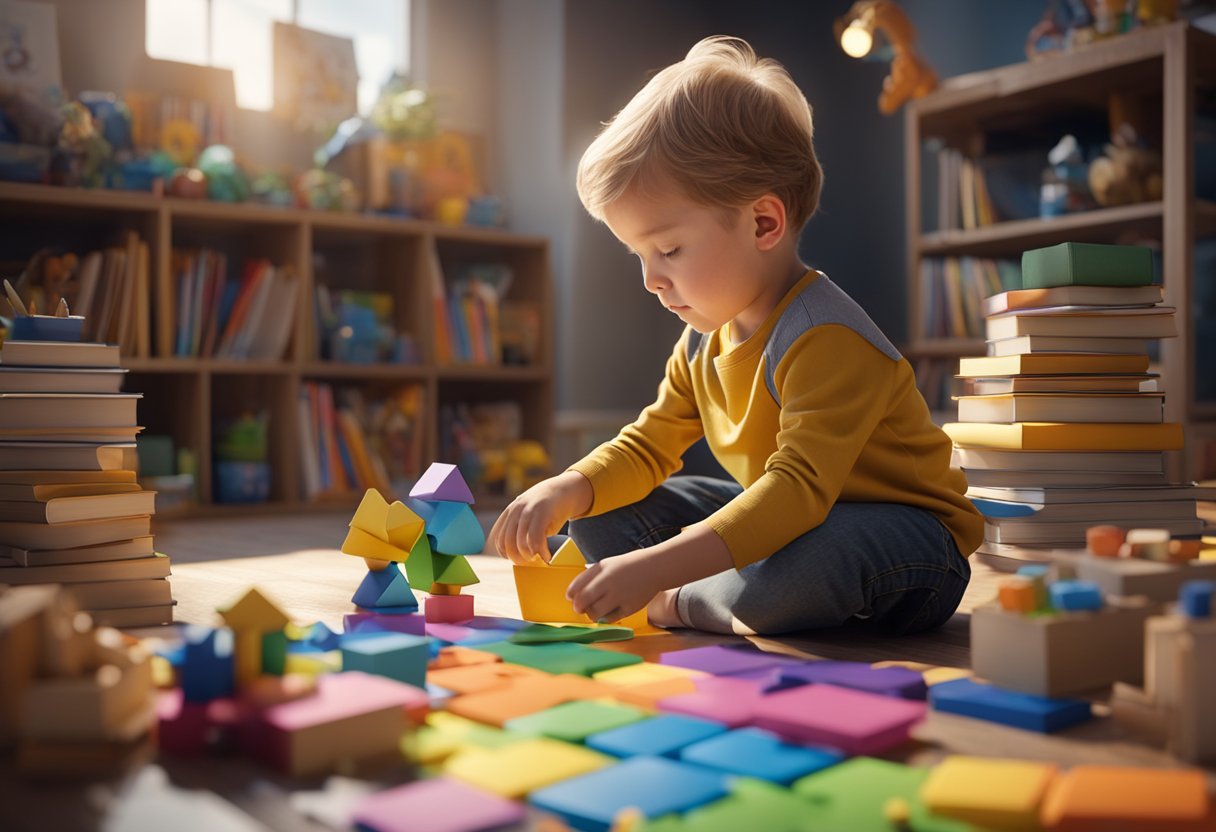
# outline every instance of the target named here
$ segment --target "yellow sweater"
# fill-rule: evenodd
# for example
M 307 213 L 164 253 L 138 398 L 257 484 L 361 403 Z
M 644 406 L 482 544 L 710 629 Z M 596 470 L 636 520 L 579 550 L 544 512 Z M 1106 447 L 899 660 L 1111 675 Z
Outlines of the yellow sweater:
M 719 463 L 745 490 L 706 520 L 726 544 L 738 569 L 764 558 L 822 522 L 836 501 L 902 503 L 932 511 L 952 534 L 964 556 L 976 550 L 983 537 L 983 519 L 963 495 L 967 484 L 962 473 L 949 467 L 951 442 L 933 422 L 907 361 L 897 355 L 861 310 L 816 271 L 810 271 L 790 290 L 758 330 L 741 344 L 731 345 L 728 325 L 706 336 L 690 360 L 690 340 L 701 337 L 688 327 L 675 346 L 656 399 L 633 423 L 570 468 L 588 477 L 595 493 L 589 516 L 639 501 L 681 467 L 681 454 L 703 434 Z M 809 308 L 810 322 L 779 359 L 772 376 L 780 406 L 767 386 L 764 365 L 765 345 L 786 308 L 822 293 L 800 295 L 818 278 L 826 282 L 844 313 L 819 316 Z

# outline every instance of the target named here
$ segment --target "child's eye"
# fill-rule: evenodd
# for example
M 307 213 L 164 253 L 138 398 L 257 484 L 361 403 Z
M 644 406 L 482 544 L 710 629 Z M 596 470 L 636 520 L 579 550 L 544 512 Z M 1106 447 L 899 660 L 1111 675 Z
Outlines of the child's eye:
M 678 254 L 681 248 L 677 247 L 667 251 L 660 251 L 661 256 L 668 259 L 672 258 Z

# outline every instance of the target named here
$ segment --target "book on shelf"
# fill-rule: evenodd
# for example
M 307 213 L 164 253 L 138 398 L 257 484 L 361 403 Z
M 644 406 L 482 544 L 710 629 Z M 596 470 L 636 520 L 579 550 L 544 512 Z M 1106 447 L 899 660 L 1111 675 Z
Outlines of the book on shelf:
M 1001 524 L 985 521 L 985 543 L 1043 546 L 1084 549 L 1086 545 L 1086 531 L 1090 526 L 1119 523 L 1119 515 L 1100 515 L 1088 520 L 1044 522 L 1019 524 Z M 1182 537 L 1202 534 L 1204 527 L 1202 521 L 1196 517 L 1192 519 L 1164 520 L 1151 522 L 1152 527 L 1165 529 L 1171 536 Z
M 1061 306 L 1151 306 L 1163 302 L 1163 288 L 1159 285 L 1129 286 L 1113 286 L 1071 285 L 1034 289 L 1013 289 L 994 294 L 983 301 L 983 315 L 990 316 L 1013 310 Z
M 113 344 L 89 342 L 59 342 L 6 340 L 0 350 L 0 365 L 28 367 L 59 367 L 77 370 L 84 368 L 120 368 L 120 348 Z
M 988 341 L 987 351 L 990 356 L 1001 356 L 1040 353 L 1058 353 L 1148 354 L 1149 342 L 1143 339 L 1124 337 L 1085 337 L 1034 335 L 1024 335 L 1015 337 Z
M 1139 526 L 1157 523 L 1186 522 L 1197 519 L 1195 500 L 1181 500 L 1140 502 L 1130 501 L 1116 505 L 1108 502 L 1065 502 L 1041 504 L 1030 506 L 1032 513 L 1005 517 L 993 516 L 989 513 L 994 505 L 999 505 L 999 501 L 986 500 L 986 519 L 988 523 L 1005 528 L 1055 522 L 1088 522 L 1094 525 L 1117 522 L 1121 525 L 1134 524 Z M 1025 503 L 1010 503 L 1011 507 L 1027 506 Z
M 89 613 L 95 625 L 123 628 L 147 627 L 173 623 L 173 608 L 177 601 L 171 601 L 171 603 L 132 607 L 109 608 L 101 610 L 90 610 Z
M 82 496 L 56 497 L 40 501 L 0 500 L 0 522 L 46 523 L 51 524 L 107 519 L 137 515 L 150 515 L 155 513 L 155 492 L 143 490 L 131 492 Z
M 1110 452 L 1056 451 L 1035 451 L 996 449 L 980 447 L 956 447 L 953 451 L 953 463 L 969 472 L 979 469 L 1043 472 L 1092 472 L 1097 475 L 1113 472 L 1164 473 L 1164 454 L 1158 451 L 1140 452 L 1114 451 Z
M 1027 393 L 965 396 L 957 397 L 959 422 L 1007 423 L 1022 422 L 1160 423 L 1163 419 L 1164 394 L 1140 393 L 1126 395 L 1090 392 L 1077 395 L 1050 393 Z
M 109 443 L 132 443 L 143 428 L 139 426 L 107 427 L 67 427 L 28 427 L 0 428 L 0 442 L 43 442 L 104 444 Z
M 963 468 L 969 486 L 1010 488 L 1023 487 L 1091 487 L 1097 479 L 1107 486 L 1147 486 L 1168 484 L 1165 472 L 1136 472 L 1080 470 L 1051 470 L 984 468 Z
M 141 394 L 105 394 L 0 392 L 0 428 L 17 428 L 37 425 L 46 428 L 117 428 L 130 427 L 136 425 L 136 406 Z
M 1056 245 L 1027 251 L 1022 254 L 1022 287 L 1028 289 L 1050 288 L 1067 285 L 1127 286 L 1146 286 L 1153 283 L 1153 267 L 1152 252 L 1148 247 L 1136 246 L 1067 242 Z
M 463 265 L 450 278 L 437 277 L 435 307 L 437 320 L 436 335 L 436 351 L 440 363 L 468 363 L 482 365 L 495 365 L 504 363 L 502 331 L 502 308 L 514 276 L 512 268 L 499 262 Z M 527 324 L 527 318 L 517 318 L 511 323 L 515 326 Z
M 986 337 L 989 341 L 1031 335 L 1066 337 L 1093 337 L 1160 338 L 1177 336 L 1177 330 L 1173 307 L 1162 306 L 1127 308 L 1095 307 L 1074 307 L 1025 310 L 988 317 L 985 326 Z
M 968 489 L 968 496 L 991 500 L 1042 505 L 1061 503 L 1127 503 L 1188 502 L 1193 514 L 1195 501 L 1200 500 L 1208 501 L 1216 499 L 1216 488 L 1204 487 L 1188 484 L 1163 484 L 1155 485 L 1118 487 L 1114 486 L 1090 487 L 1049 487 L 1041 486 L 1011 487 L 997 486 L 991 487 L 973 486 Z
M 69 393 L 115 394 L 120 392 L 122 384 L 128 371 L 120 368 L 74 369 L 54 367 L 22 367 L 2 365 L 0 369 L 0 393 L 11 392 L 36 393 Z
M 45 441 L 13 441 L 0 443 L 0 471 L 24 471 L 38 468 L 50 471 L 135 471 L 138 465 L 136 447 L 133 442 L 122 442 L 105 444 L 52 442 Z
M 1180 450 L 1183 446 L 1182 424 L 1173 422 L 1156 424 L 1031 422 L 1004 424 L 957 422 L 944 425 L 943 430 L 959 446 L 1035 450 L 1059 450 L 1133 451 Z
M 106 493 L 102 489 L 114 486 L 133 486 L 137 483 L 136 472 L 132 470 L 8 470 L 0 469 L 0 485 L 11 487 L 33 487 L 39 489 L 53 489 L 59 486 L 86 486 L 100 490 L 86 493 Z M 48 496 L 68 496 L 65 494 L 51 494 Z
M 88 581 L 71 583 L 69 587 L 82 609 L 91 613 L 112 608 L 145 607 L 171 604 L 173 601 L 169 581 L 163 577 L 150 579 Z
M 0 544 L 0 564 L 12 563 L 24 567 L 98 563 L 106 561 L 120 561 L 148 557 L 154 554 L 152 535 L 145 535 L 123 540 L 70 548 L 48 549 L 36 549 Z
M 53 524 L 29 522 L 0 522 L 0 540 L 9 546 L 26 549 L 67 549 L 115 542 L 150 535 L 150 515 L 140 515 L 108 519 L 79 521 Z
M 983 304 L 986 297 L 1016 283 L 1016 264 L 1009 261 L 964 256 L 960 257 L 926 258 L 921 261 L 921 279 L 920 283 L 922 327 L 925 337 L 933 338 L 966 337 L 981 337 L 983 330 Z
M 124 559 L 74 563 L 20 565 L 0 561 L 0 584 L 19 585 L 39 583 L 75 584 L 85 582 L 99 582 L 160 579 L 170 576 L 170 560 L 166 555 L 153 553 L 145 556 Z
M 972 394 L 979 395 L 1014 393 L 1068 393 L 1077 392 L 1146 393 L 1159 391 L 1159 377 L 1155 374 L 1118 375 L 1114 374 L 1094 374 L 1090 375 L 1027 376 L 1012 376 L 992 378 L 968 378 L 967 382 Z
M 1142 374 L 1148 372 L 1150 361 L 1148 355 L 1092 354 L 1059 353 L 1055 354 L 1024 354 L 1005 356 L 964 357 L 959 360 L 959 376 L 981 378 L 1017 375 L 1035 375 Z
M 3 481 L 4 477 L 0 474 L 0 501 L 43 502 L 51 499 L 139 492 L 142 488 L 138 482 L 119 482 L 7 483 Z

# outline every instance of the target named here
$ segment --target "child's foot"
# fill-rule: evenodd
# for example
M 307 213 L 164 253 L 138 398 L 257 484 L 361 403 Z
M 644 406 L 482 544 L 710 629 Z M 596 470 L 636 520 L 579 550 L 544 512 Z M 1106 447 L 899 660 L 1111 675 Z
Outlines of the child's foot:
M 650 601 L 647 607 L 647 616 L 650 623 L 654 626 L 664 628 L 682 627 L 686 626 L 679 616 L 677 601 L 679 588 L 661 591 Z

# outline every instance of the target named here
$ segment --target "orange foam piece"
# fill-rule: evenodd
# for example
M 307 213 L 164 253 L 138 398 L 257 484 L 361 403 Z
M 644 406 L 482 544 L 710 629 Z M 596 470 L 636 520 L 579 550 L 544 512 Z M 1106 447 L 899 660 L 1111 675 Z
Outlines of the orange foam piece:
M 571 701 L 611 697 L 615 689 L 585 677 L 572 674 L 553 675 L 538 673 L 537 675 L 518 678 L 508 687 L 456 697 L 448 702 L 447 710 L 456 715 L 498 727 L 503 727 L 507 721 Z
M 1119 556 L 1121 547 L 1125 539 L 1125 533 L 1122 528 L 1112 525 L 1097 525 L 1087 529 L 1086 536 L 1087 549 L 1093 556 L 1114 558 Z
M 998 586 L 998 597 L 1001 608 L 1009 612 L 1024 613 L 1033 612 L 1037 607 L 1037 595 L 1035 585 L 1031 580 L 1020 577 L 1011 577 L 1001 580 Z
M 438 686 L 462 695 L 502 689 L 509 687 L 519 678 L 529 676 L 542 675 L 542 672 L 529 667 L 498 662 L 500 663 L 482 663 L 428 671 L 427 681 Z
M 1192 769 L 1157 769 L 1092 765 L 1078 765 L 1058 775 L 1049 789 L 1041 807 L 1040 820 L 1049 832 L 1089 832 L 1117 828 L 1123 832 L 1155 832 L 1166 829 L 1176 832 L 1198 832 L 1215 828 L 1216 810 L 1207 793 L 1204 771 Z
M 613 691 L 611 695 L 618 702 L 652 710 L 657 710 L 659 700 L 674 696 L 696 692 L 698 688 L 693 677 L 665 679 L 629 687 L 619 688 Z
M 1203 545 L 1201 540 L 1171 540 L 1169 543 L 1169 560 L 1173 562 L 1182 562 L 1199 558 L 1201 550 Z
M 501 657 L 492 653 L 458 645 L 451 645 L 440 649 L 438 656 L 429 663 L 429 670 L 436 670 L 497 662 L 501 662 Z

